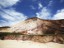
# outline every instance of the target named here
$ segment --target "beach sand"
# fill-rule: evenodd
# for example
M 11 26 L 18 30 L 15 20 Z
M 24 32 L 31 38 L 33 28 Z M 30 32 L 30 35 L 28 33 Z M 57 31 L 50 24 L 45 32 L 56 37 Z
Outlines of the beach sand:
M 40 43 L 31 41 L 27 41 L 17 40 L 0 40 L 0 48 L 64 48 L 64 44 L 55 43 L 51 42 L 47 43 Z

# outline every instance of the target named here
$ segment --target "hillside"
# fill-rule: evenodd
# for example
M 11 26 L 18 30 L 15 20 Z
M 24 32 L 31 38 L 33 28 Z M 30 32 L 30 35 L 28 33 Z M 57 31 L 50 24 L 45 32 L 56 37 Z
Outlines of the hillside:
M 31 18 L 24 21 L 18 23 L 12 26 L 11 26 L 10 30 L 13 30 L 11 32 L 17 33 L 28 34 L 33 34 L 37 35 L 35 34 L 41 35 L 45 33 L 53 33 L 60 32 L 64 32 L 64 20 L 45 20 L 41 19 L 34 17 L 36 18 Z
M 23 41 L 27 40 L 36 42 L 45 43 L 50 42 L 54 42 L 64 44 L 64 20 L 45 20 L 37 18 L 30 18 L 26 20 L 18 23 L 10 27 L 3 27 L 5 28 L 1 27 L 0 32 L 0 39 L 3 40 L 23 40 Z M 6 31 L 5 32 L 5 30 L 6 30 Z M 49 36 L 49 34 L 50 34 L 50 35 Z

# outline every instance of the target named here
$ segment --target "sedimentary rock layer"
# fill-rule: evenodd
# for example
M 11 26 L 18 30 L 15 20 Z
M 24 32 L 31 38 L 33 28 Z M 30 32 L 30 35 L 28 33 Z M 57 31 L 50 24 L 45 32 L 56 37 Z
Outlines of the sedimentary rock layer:
M 2 35 L 4 36 L 0 36 L 0 40 L 20 40 L 27 41 L 25 40 L 32 41 L 41 43 L 54 42 L 64 44 L 64 35 L 44 35 L 46 36 L 40 35 Z

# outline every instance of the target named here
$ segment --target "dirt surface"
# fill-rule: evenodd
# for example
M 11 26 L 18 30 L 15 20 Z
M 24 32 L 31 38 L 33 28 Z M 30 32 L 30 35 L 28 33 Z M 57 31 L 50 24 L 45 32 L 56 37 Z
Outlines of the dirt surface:
M 47 43 L 39 43 L 30 41 L 26 41 L 16 40 L 0 40 L 0 48 L 64 48 L 64 44 L 60 44 L 51 42 Z

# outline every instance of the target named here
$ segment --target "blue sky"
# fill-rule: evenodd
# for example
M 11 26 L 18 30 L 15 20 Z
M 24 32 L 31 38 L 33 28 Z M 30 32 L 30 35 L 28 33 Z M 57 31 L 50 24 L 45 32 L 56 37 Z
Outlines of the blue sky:
M 7 26 L 8 25 L 9 26 L 21 21 L 25 20 L 25 19 L 33 17 L 37 17 L 42 19 L 53 20 L 64 19 L 64 0 L 0 0 L 0 26 Z

